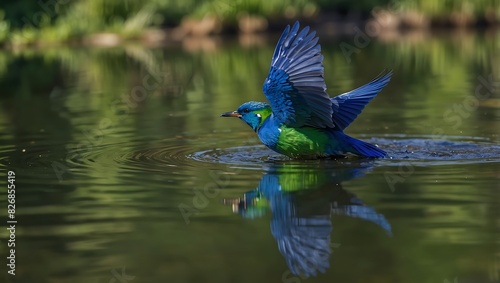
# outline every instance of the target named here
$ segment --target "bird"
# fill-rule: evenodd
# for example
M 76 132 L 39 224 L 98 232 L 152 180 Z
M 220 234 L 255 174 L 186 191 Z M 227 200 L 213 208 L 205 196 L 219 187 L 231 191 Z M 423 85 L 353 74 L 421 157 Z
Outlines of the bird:
M 222 113 L 221 117 L 237 117 L 247 123 L 257 134 L 262 143 L 272 150 L 294 159 L 315 159 L 344 157 L 349 154 L 370 158 L 382 158 L 388 156 L 385 151 L 374 145 L 349 136 L 344 133 L 344 129 L 351 124 L 364 108 L 390 81 L 392 74 L 392 70 L 385 70 L 370 82 L 358 88 L 331 98 L 327 93 L 324 75 L 323 57 L 316 33 L 307 26 L 300 30 L 300 25 L 298 21 L 292 26 L 287 25 L 278 41 L 272 57 L 269 73 L 263 84 L 263 92 L 269 103 L 253 101 L 245 102 L 235 111 Z

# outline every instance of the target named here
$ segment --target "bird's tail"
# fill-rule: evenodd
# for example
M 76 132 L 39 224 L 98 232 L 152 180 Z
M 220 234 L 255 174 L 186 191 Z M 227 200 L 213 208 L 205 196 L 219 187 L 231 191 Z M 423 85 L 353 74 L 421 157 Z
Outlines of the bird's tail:
M 382 157 L 386 157 L 387 153 L 383 150 L 374 145 L 355 138 L 349 136 L 343 133 L 345 142 L 344 144 L 345 146 L 344 150 L 361 156 L 376 158 Z

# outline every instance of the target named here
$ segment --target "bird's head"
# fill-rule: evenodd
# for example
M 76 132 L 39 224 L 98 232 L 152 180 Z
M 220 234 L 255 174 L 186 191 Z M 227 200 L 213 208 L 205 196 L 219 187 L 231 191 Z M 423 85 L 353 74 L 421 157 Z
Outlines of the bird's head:
M 228 112 L 221 114 L 221 117 L 237 117 L 241 119 L 247 123 L 255 131 L 257 131 L 265 120 L 271 115 L 272 111 L 271 107 L 269 104 L 261 102 L 250 101 L 243 104 L 235 111 L 231 112 Z

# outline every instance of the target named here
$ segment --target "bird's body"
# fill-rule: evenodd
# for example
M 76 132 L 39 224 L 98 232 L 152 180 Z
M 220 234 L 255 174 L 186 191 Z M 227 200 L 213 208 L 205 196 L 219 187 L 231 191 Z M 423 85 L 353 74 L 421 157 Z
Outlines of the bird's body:
M 322 55 L 314 32 L 309 33 L 309 26 L 299 32 L 299 24 L 297 23 L 291 28 L 287 27 L 280 38 L 273 56 L 270 72 L 263 86 L 263 90 L 270 103 L 256 102 L 247 102 L 240 106 L 237 111 L 224 113 L 223 117 L 238 117 L 246 122 L 256 132 L 260 139 L 266 146 L 275 151 L 293 158 L 312 159 L 343 155 L 349 153 L 369 157 L 383 157 L 387 155 L 384 151 L 373 145 L 348 136 L 342 132 L 359 114 L 365 106 L 390 80 L 391 72 L 381 75 L 369 83 L 354 90 L 332 98 L 327 95 L 323 75 Z
M 271 149 L 291 157 L 307 159 L 312 158 L 324 157 L 326 153 L 325 149 L 326 149 L 329 139 L 326 133 L 320 129 L 311 127 L 301 127 L 299 128 L 289 127 L 285 125 L 279 125 L 271 115 L 264 123 L 261 128 L 258 129 L 257 133 L 262 142 Z
M 296 128 L 281 124 L 275 119 L 273 115 L 269 115 L 256 130 L 258 136 L 264 145 L 277 152 L 293 158 L 304 159 L 315 159 L 342 155 L 348 152 L 355 153 L 359 155 L 369 155 L 369 152 L 364 154 L 362 150 L 357 150 L 353 147 L 357 143 L 361 143 L 375 151 L 381 151 L 374 146 L 355 139 L 338 130 L 326 128 L 318 128 L 306 126 Z

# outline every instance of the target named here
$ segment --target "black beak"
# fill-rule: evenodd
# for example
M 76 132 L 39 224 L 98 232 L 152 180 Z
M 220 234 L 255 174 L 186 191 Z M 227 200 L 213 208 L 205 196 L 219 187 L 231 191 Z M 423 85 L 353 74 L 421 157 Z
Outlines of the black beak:
M 234 112 L 226 112 L 221 114 L 221 117 L 236 117 L 241 118 L 241 114 L 238 112 L 236 111 L 232 111 Z

